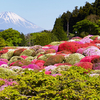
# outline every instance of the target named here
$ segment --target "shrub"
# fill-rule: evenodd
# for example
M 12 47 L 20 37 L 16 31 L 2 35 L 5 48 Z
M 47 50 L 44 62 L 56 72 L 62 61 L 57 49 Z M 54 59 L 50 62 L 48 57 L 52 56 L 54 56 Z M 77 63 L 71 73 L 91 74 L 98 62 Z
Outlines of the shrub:
M 14 62 L 18 60 L 22 60 L 23 58 L 19 56 L 14 56 L 9 60 L 8 65 L 9 65 Z
M 100 63 L 100 56 L 99 55 L 95 56 L 95 57 L 91 59 L 91 61 L 93 64 L 96 63 Z
M 80 67 L 74 66 L 71 67 L 71 68 L 66 71 L 61 72 L 61 76 L 58 76 L 54 77 L 50 75 L 46 75 L 44 71 L 38 73 L 31 70 L 27 70 L 20 76 L 14 77 L 18 83 L 18 85 L 6 87 L 3 91 L 0 92 L 0 98 L 4 99 L 17 100 L 23 99 L 24 100 L 54 100 L 52 99 L 57 100 L 80 100 L 78 99 L 85 100 L 85 99 L 88 100 L 90 99 L 93 100 L 97 99 L 98 100 L 100 99 L 100 88 L 99 90 L 100 82 L 100 77 L 90 77 L 86 74 L 84 73 L 86 70 Z
M 31 64 L 32 63 L 28 61 L 21 59 L 23 60 L 18 60 L 14 62 L 15 63 L 11 65 L 13 66 L 17 66 L 22 67 L 22 66 Z
M 50 49 L 54 49 L 57 53 L 58 49 L 58 46 L 51 46 Z
M 0 56 L 3 54 L 8 52 L 8 50 L 1 50 L 0 52 Z
M 87 56 L 96 55 L 100 55 L 100 51 L 97 47 L 93 46 L 91 46 L 87 47 L 83 52 L 83 55 Z
M 94 35 L 89 38 L 93 40 L 94 40 L 100 35 Z
M 65 61 L 67 63 L 73 64 L 72 65 L 79 62 L 82 58 L 83 58 L 85 57 L 81 54 L 77 53 L 72 53 L 74 54 L 70 54 L 67 58 L 66 56 Z
M 24 55 L 25 56 L 31 56 L 33 52 L 33 50 L 24 50 L 20 55 L 20 56 Z
M 73 65 L 80 67 L 78 66 L 80 66 L 85 69 L 89 71 L 92 70 L 93 64 L 89 62 L 84 62 L 86 63 L 82 62 L 79 62 Z
M 43 53 L 46 54 L 51 53 L 55 53 L 56 52 L 55 49 L 48 49 Z
M 16 56 L 20 56 L 21 53 L 25 50 L 27 50 L 25 48 L 21 48 L 16 50 L 15 50 L 13 55 Z
M 5 59 L 10 60 L 10 59 L 13 55 L 14 51 L 10 51 L 6 53 L 1 55 L 1 58 Z
M 34 60 L 35 58 L 31 56 L 28 56 L 25 60 L 30 62 Z
M 42 49 L 42 46 L 40 45 L 36 45 L 29 48 L 35 51 L 40 50 L 38 49 Z
M 15 76 L 17 74 L 15 72 L 9 69 L 0 67 L 0 78 L 7 78 L 9 76 Z
M 74 53 L 80 48 L 80 45 L 78 43 L 72 42 L 65 42 L 61 44 L 60 44 L 58 48 L 58 51 L 61 51 L 66 50 L 71 52 Z
M 52 65 L 53 65 L 57 63 L 61 63 L 65 60 L 64 56 L 60 55 L 53 55 L 55 56 L 50 56 L 46 61 L 44 64 L 45 66 Z
M 98 55 L 93 55 L 91 56 L 86 56 L 79 61 L 82 62 L 92 62 L 93 64 L 92 60 L 98 57 Z
M 100 63 L 94 63 L 93 66 L 93 70 L 100 70 Z
M 48 57 L 49 58 L 51 56 L 56 55 L 52 53 L 48 53 L 50 54 L 43 54 L 45 55 L 42 54 L 36 58 L 39 60 L 43 60 L 46 61 Z
M 25 69 L 27 68 L 36 70 L 40 70 L 39 66 L 35 64 L 28 64 L 30 65 L 25 65 L 21 67 Z
M 84 48 L 80 48 L 75 52 L 78 53 L 83 54 L 83 51 L 86 49 Z
M 59 66 L 55 68 L 52 70 L 51 69 L 51 74 L 57 74 L 63 72 L 61 71 L 66 71 L 72 66 L 68 65 L 59 65 Z

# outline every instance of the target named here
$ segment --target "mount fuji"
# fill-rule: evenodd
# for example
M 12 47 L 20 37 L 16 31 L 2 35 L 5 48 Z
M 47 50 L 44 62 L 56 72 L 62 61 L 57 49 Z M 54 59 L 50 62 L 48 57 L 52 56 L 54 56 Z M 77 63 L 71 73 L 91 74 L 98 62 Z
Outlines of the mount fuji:
M 19 32 L 23 32 L 21 33 L 25 34 L 37 32 L 43 31 L 44 29 L 29 21 L 24 19 L 25 18 L 23 18 L 12 12 L 3 12 L 1 13 L 0 14 L 0 30 L 4 30 L 10 28 L 12 28 L 19 31 Z

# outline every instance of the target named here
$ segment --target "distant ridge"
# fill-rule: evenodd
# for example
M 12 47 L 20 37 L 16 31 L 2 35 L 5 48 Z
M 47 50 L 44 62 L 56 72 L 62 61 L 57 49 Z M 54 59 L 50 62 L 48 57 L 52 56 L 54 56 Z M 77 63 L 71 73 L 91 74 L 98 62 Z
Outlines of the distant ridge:
M 37 32 L 40 32 L 44 30 L 44 29 L 29 21 L 23 18 L 12 12 L 4 12 L 0 13 L 0 30 L 4 30 L 10 28 L 12 28 L 19 31 L 19 32 L 23 32 L 21 33 L 25 34 Z
M 0 32 L 1 32 L 5 30 L 0 30 Z

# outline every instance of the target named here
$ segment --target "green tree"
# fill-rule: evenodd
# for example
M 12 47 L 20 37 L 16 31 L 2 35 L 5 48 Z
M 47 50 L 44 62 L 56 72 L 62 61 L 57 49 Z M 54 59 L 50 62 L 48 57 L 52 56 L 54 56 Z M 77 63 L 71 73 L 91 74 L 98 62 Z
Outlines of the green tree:
M 1 32 L 0 35 L 5 41 L 7 46 L 18 46 L 19 42 L 20 44 L 22 40 L 20 37 L 20 32 L 16 31 L 18 30 L 12 30 L 14 29 L 11 28 L 7 29 Z
M 0 49 L 5 46 L 6 46 L 5 40 L 1 37 L 0 38 Z
M 19 46 L 26 46 L 26 41 L 25 36 L 22 32 L 20 35 L 21 40 L 22 39 L 21 43 L 19 43 Z
M 59 41 L 63 40 L 67 40 L 67 35 L 64 31 L 62 23 L 62 19 L 61 18 L 57 18 L 55 22 L 55 23 L 52 33 L 57 37 Z
M 77 31 L 77 35 L 83 37 L 89 34 L 95 35 L 100 34 L 100 29 L 99 25 L 90 21 L 86 19 L 83 20 L 78 22 L 77 21 L 76 25 L 72 26 L 74 27 L 74 32 Z

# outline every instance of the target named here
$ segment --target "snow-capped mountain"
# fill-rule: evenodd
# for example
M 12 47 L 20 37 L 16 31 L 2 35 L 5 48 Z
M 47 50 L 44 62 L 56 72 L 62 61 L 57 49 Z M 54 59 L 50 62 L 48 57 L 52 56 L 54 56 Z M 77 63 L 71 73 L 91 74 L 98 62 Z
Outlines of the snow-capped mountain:
M 10 28 L 12 28 L 19 31 L 20 32 L 21 32 L 25 34 L 30 33 L 43 31 L 44 29 L 27 20 L 26 20 L 23 18 L 12 12 L 3 12 L 1 13 L 0 14 L 0 30 L 4 30 Z

